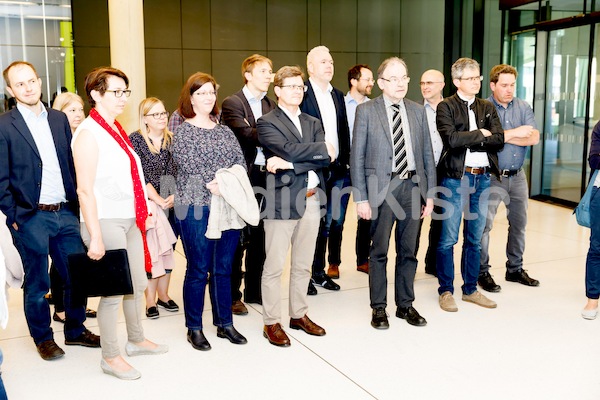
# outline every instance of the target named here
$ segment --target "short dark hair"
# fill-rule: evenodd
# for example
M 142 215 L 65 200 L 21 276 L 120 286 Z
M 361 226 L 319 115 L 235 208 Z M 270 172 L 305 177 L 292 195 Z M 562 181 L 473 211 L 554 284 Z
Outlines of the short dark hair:
M 351 80 L 354 79 L 359 80 L 361 77 L 361 71 L 363 68 L 366 69 L 371 70 L 369 66 L 365 64 L 358 64 L 349 69 L 348 74 L 348 87 L 350 88 L 352 87 Z
M 214 77 L 209 74 L 201 72 L 196 72 L 190 76 L 182 88 L 178 102 L 178 111 L 181 116 L 185 118 L 193 118 L 196 114 L 191 103 L 191 95 L 206 83 L 211 83 L 216 91 L 218 91 L 218 86 Z M 215 99 L 215 104 L 210 114 L 215 117 L 219 115 L 218 101 Z
M 505 64 L 500 64 L 493 67 L 490 72 L 490 82 L 495 83 L 499 82 L 498 81 L 500 73 L 501 74 L 512 74 L 515 76 L 515 80 L 518 76 L 518 73 L 516 69 L 512 66 Z
M 95 101 L 90 94 L 94 89 L 102 95 L 104 95 L 109 87 L 107 81 L 110 76 L 114 76 L 124 80 L 127 88 L 129 84 L 129 80 L 124 72 L 116 68 L 104 66 L 105 67 L 97 67 L 88 73 L 85 78 L 85 88 L 89 103 L 92 108 L 95 107 Z
M 274 77 L 274 86 L 281 87 L 281 86 L 286 78 L 290 78 L 300 76 L 303 81 L 304 79 L 304 74 L 302 70 L 299 66 L 282 66 L 276 73 Z
M 10 68 L 11 69 L 19 65 L 23 65 L 28 66 L 34 71 L 35 75 L 39 78 L 39 76 L 34 66 L 30 63 L 26 61 L 13 61 L 3 72 L 3 77 L 8 87 L 12 87 L 11 86 L 8 76 Z

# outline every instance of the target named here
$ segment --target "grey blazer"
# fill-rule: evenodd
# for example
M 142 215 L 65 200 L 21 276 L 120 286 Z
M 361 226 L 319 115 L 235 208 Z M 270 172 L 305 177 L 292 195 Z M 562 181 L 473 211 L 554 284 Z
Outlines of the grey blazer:
M 392 165 L 393 149 L 390 129 L 384 103 L 383 94 L 373 100 L 359 105 L 356 110 L 350 165 L 351 176 L 353 187 L 353 197 L 356 202 L 368 200 L 371 207 L 379 207 L 385 199 L 392 175 Z M 436 175 L 435 164 L 425 108 L 410 100 L 404 99 L 410 129 L 412 148 L 415 160 L 417 178 L 413 177 L 417 182 L 422 199 L 434 198 L 434 191 L 428 191 L 436 186 Z

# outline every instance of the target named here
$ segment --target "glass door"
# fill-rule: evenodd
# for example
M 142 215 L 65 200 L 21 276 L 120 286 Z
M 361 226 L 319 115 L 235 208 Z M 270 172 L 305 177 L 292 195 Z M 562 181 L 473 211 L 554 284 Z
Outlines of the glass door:
M 586 107 L 588 96 L 588 76 L 590 25 L 550 31 L 548 37 L 548 54 L 547 59 L 545 112 L 543 134 L 542 194 L 561 200 L 571 202 L 578 202 L 581 195 L 584 146 Z

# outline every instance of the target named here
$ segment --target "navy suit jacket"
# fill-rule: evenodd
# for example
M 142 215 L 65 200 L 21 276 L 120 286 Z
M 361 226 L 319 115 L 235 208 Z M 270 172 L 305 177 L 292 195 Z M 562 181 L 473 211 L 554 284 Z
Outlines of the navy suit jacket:
M 333 87 L 332 95 L 336 111 L 339 148 L 339 154 L 336 160 L 330 166 L 334 168 L 339 167 L 344 170 L 348 169 L 350 154 L 350 133 L 348 125 L 347 114 L 345 105 L 344 94 L 339 90 Z M 303 101 L 300 106 L 301 111 L 314 117 L 319 119 L 323 123 L 322 118 L 313 88 L 309 80 L 305 82 L 308 88 L 304 96 Z
M 302 130 L 302 135 L 284 112 L 278 107 L 260 118 L 257 123 L 258 136 L 267 160 L 274 155 L 294 164 L 294 169 L 278 170 L 276 174 L 268 173 L 267 178 L 267 191 L 264 204 L 265 219 L 299 219 L 303 216 L 305 209 L 308 178 L 308 171 L 314 170 L 319 177 L 321 189 L 324 189 L 324 177 L 321 168 L 328 167 L 330 160 L 324 140 L 324 133 L 321 122 L 315 118 L 303 113 L 299 117 Z
M 236 93 L 228 97 L 223 101 L 222 106 L 221 122 L 228 126 L 235 134 L 241 146 L 247 165 L 249 173 L 250 172 L 257 154 L 257 147 L 261 145 L 258 140 L 256 125 L 256 119 L 248 102 L 244 94 L 241 90 Z M 277 107 L 276 103 L 265 95 L 261 101 L 263 115 Z
M 33 137 L 18 109 L 14 108 L 10 111 L 0 115 L 0 210 L 7 216 L 7 225 L 12 225 L 15 221 L 19 226 L 37 211 L 41 189 L 42 173 L 42 161 Z M 69 208 L 74 212 L 78 213 L 78 202 L 75 183 L 75 173 L 70 143 L 72 135 L 67 117 L 62 112 L 47 108 L 49 125 L 53 136 Z

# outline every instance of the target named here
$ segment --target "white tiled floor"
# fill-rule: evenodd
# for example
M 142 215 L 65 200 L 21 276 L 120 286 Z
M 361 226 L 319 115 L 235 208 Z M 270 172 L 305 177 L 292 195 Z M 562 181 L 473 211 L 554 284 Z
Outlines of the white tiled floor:
M 170 345 L 167 355 L 139 357 L 129 360 L 143 375 L 139 381 L 122 382 L 101 372 L 99 349 L 64 346 L 67 355 L 59 361 L 46 362 L 39 357 L 27 330 L 22 310 L 22 293 L 11 289 L 9 328 L 0 333 L 0 344 L 5 356 L 2 374 L 10 399 L 173 399 L 186 398 L 209 399 L 477 399 L 600 399 L 600 383 L 596 363 L 600 350 L 598 321 L 584 321 L 579 313 L 584 304 L 584 269 L 590 231 L 579 227 L 568 209 L 531 201 L 527 233 L 526 270 L 542 282 L 539 288 L 531 288 L 504 281 L 504 253 L 507 225 L 498 213 L 491 241 L 492 274 L 502 287 L 501 293 L 489 295 L 499 306 L 491 311 L 457 299 L 459 313 L 445 313 L 437 305 L 437 280 L 424 273 L 420 262 L 415 284 L 416 296 L 415 306 L 429 322 L 425 328 L 412 327 L 394 316 L 393 300 L 389 303 L 390 330 L 380 331 L 371 328 L 367 275 L 355 271 L 354 242 L 355 222 L 354 209 L 350 207 L 345 233 L 339 293 L 319 289 L 319 296 L 309 297 L 311 318 L 326 328 L 327 336 L 315 337 L 287 329 L 293 346 L 279 349 L 262 338 L 261 308 L 249 304 L 250 315 L 234 318 L 235 327 L 250 340 L 246 346 L 237 346 L 217 337 L 209 312 L 205 312 L 205 333 L 214 348 L 208 352 L 194 351 L 186 341 L 183 312 L 168 314 L 162 310 L 160 319 L 143 321 L 147 338 Z M 181 289 L 185 263 L 180 252 L 171 287 L 171 296 L 182 306 Z M 419 260 L 423 260 L 426 247 L 428 221 L 425 221 Z M 393 299 L 393 270 L 388 268 L 389 300 Z M 53 321 L 58 345 L 63 341 L 62 326 Z M 127 341 L 122 317 L 120 327 L 122 346 Z M 97 333 L 97 322 L 91 318 L 86 325 Z M 455 285 L 459 294 L 462 280 L 457 276 Z M 98 301 L 92 298 L 90 306 L 95 307 Z M 282 296 L 287 297 L 286 284 Z

